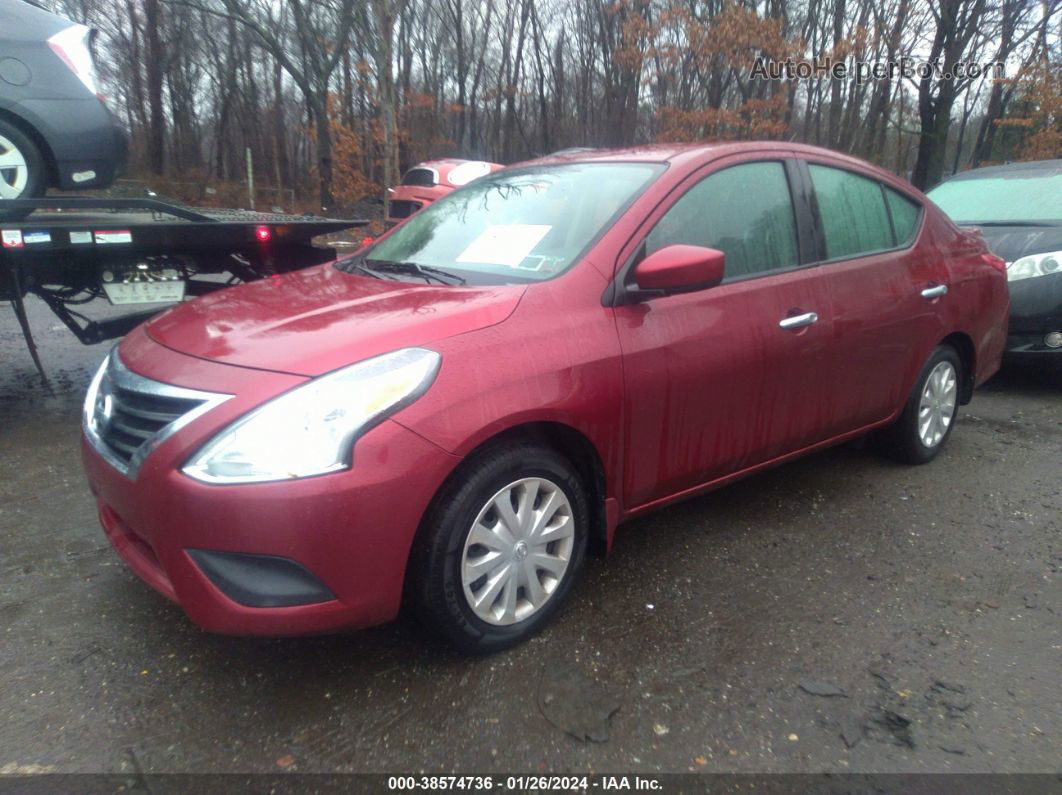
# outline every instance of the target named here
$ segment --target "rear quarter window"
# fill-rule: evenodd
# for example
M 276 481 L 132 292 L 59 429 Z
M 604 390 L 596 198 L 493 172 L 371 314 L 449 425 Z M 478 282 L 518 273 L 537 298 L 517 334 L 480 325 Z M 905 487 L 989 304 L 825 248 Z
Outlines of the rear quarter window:
M 896 245 L 905 246 L 912 242 L 917 228 L 921 208 L 918 204 L 899 193 L 887 187 L 883 187 L 884 193 L 891 216 L 896 238 Z

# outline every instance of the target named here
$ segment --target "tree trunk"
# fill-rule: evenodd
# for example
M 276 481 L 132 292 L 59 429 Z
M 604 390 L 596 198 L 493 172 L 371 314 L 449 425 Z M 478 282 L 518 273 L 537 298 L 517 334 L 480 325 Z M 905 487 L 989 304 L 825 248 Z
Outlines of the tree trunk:
M 160 0 L 145 0 L 145 21 L 147 50 L 146 55 L 146 79 L 150 117 L 148 137 L 148 153 L 149 167 L 154 174 L 161 175 L 165 172 L 165 139 L 166 123 L 163 104 L 163 83 L 164 55 L 159 33 L 159 29 L 162 22 Z
M 397 138 L 393 71 L 393 53 L 394 7 L 391 0 L 373 0 L 372 5 L 376 21 L 379 38 L 376 49 L 376 56 L 379 87 L 379 98 L 383 131 L 383 206 L 385 219 L 389 214 L 389 190 L 395 180 L 397 164 Z
M 330 212 L 334 203 L 332 192 L 332 142 L 327 97 L 327 86 L 321 88 L 310 98 L 316 130 L 316 151 L 319 175 L 319 195 L 322 214 Z
M 292 182 L 288 160 L 283 101 L 283 92 L 282 69 L 280 63 L 274 59 L 273 68 L 273 78 L 274 100 L 273 112 L 274 140 L 274 152 L 276 171 L 277 187 L 282 188 Z

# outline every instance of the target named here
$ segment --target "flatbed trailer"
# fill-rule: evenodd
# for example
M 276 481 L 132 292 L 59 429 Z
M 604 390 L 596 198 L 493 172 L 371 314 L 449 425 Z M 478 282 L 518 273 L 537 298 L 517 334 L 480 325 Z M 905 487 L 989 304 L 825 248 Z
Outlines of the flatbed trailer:
M 25 296 L 37 295 L 84 345 L 120 337 L 154 314 L 187 298 L 241 283 L 330 261 L 336 257 L 335 248 L 314 245 L 313 238 L 367 225 L 367 221 L 230 210 L 189 208 L 149 198 L 113 199 L 48 197 L 43 199 L 0 200 L 1 209 L 29 212 L 21 221 L 0 221 L 0 299 L 11 302 L 35 366 L 47 382 L 25 310 Z M 131 308 L 129 315 L 93 321 L 72 308 L 100 299 Z

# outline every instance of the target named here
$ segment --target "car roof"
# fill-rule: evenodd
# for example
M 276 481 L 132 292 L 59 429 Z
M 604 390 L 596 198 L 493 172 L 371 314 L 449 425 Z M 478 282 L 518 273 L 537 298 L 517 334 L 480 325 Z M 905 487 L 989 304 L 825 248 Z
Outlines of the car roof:
M 1052 160 L 1029 161 L 1008 163 L 964 171 L 956 174 L 946 180 L 948 182 L 1002 176 L 1024 172 L 1062 173 L 1062 159 L 1050 159 Z
M 661 143 L 611 149 L 589 149 L 579 148 L 564 150 L 542 157 L 514 164 L 508 168 L 518 168 L 530 166 L 601 162 L 653 162 L 686 165 L 703 161 L 707 157 L 712 158 L 749 152 L 778 152 L 780 157 L 790 156 L 819 157 L 831 161 L 837 165 L 847 165 L 873 173 L 882 180 L 895 185 L 901 185 L 908 191 L 914 190 L 907 182 L 888 171 L 865 161 L 843 153 L 816 146 L 785 141 L 760 140 L 756 141 L 734 141 L 683 143 Z

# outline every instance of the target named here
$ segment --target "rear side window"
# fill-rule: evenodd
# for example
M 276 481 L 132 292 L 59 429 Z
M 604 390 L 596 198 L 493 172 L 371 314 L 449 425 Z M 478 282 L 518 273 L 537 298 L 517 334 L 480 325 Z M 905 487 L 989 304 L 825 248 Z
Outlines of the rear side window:
M 897 192 L 887 187 L 883 187 L 885 196 L 891 215 L 896 238 L 896 245 L 903 246 L 910 243 L 914 236 L 916 230 L 920 209 L 919 205 Z
M 881 186 L 878 182 L 847 171 L 809 163 L 809 168 L 825 236 L 827 250 L 826 255 L 829 260 L 858 256 L 895 247 L 892 229 Z
M 781 162 L 770 161 L 737 165 L 709 175 L 676 201 L 648 235 L 646 242 L 646 254 L 671 244 L 697 245 L 722 250 L 726 256 L 725 274 L 727 278 L 741 277 L 798 265 L 798 248 L 794 212 L 784 167 Z

